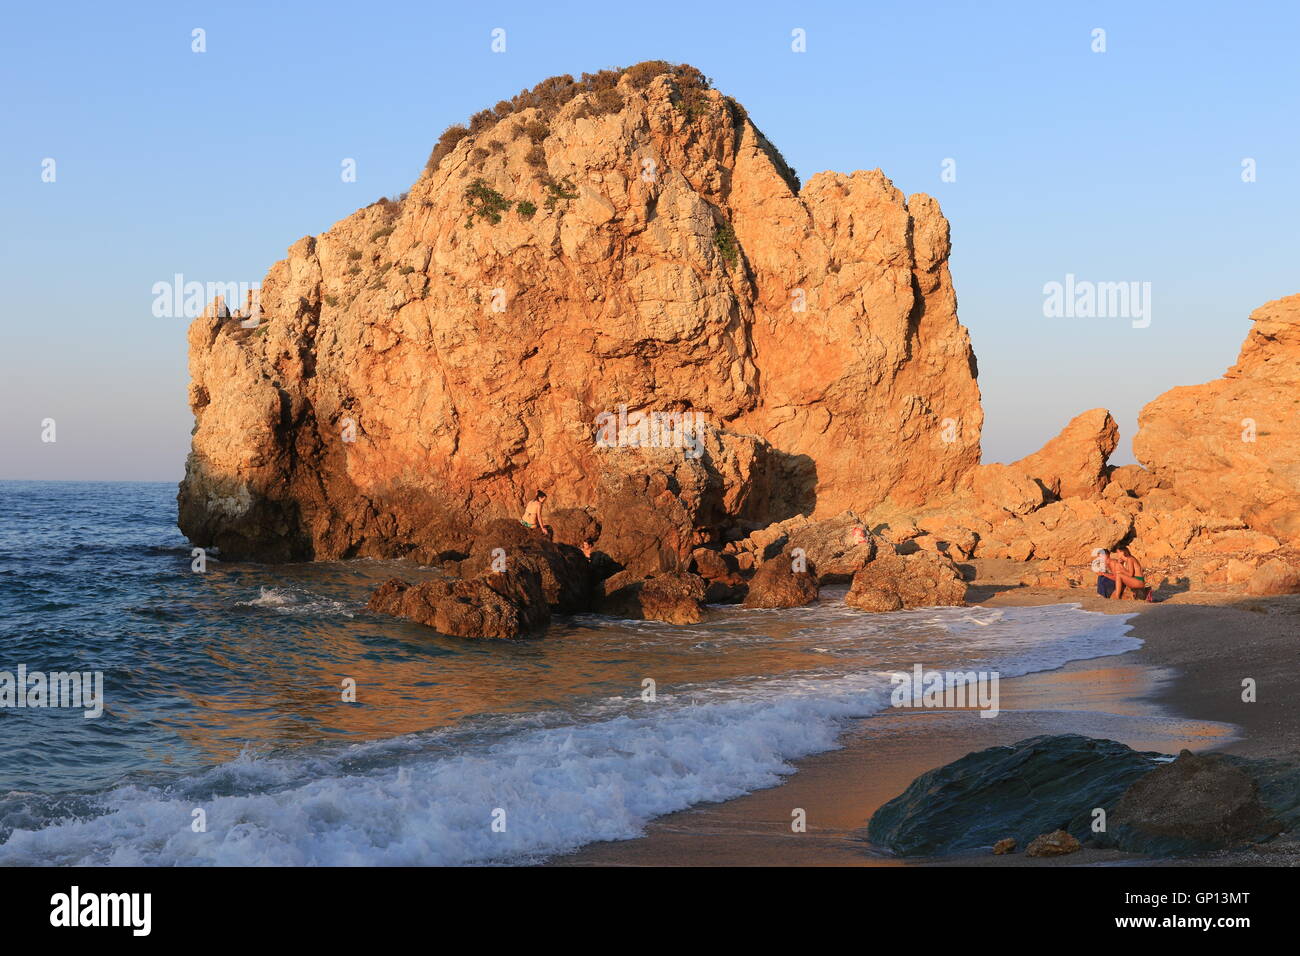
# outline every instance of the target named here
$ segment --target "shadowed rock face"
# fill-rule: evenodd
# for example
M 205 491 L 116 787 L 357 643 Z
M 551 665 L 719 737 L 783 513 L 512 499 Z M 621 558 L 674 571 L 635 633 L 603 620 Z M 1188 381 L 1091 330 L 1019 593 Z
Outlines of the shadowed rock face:
M 923 194 L 906 199 L 879 171 L 814 175 L 798 193 L 743 109 L 714 90 L 701 93 L 686 107 L 674 76 L 644 77 L 623 77 L 615 102 L 582 93 L 549 117 L 530 107 L 478 125 L 398 202 L 380 202 L 291 247 L 260 287 L 261 327 L 248 330 L 216 308 L 189 329 L 193 445 L 178 500 L 180 528 L 197 544 L 219 547 L 230 558 L 292 559 L 408 555 L 430 559 L 444 550 L 465 550 L 484 520 L 516 516 L 535 488 L 548 488 L 552 508 L 598 507 L 610 459 L 630 450 L 597 448 L 595 423 L 602 412 L 694 410 L 727 436 L 724 459 L 704 466 L 716 480 L 699 511 L 762 523 L 802 512 L 867 511 L 887 500 L 910 506 L 952 489 L 978 461 L 982 415 L 968 335 L 959 322 L 948 268 L 949 230 L 936 202 Z M 643 562 L 665 570 L 685 565 L 692 541 Z
M 1179 495 L 1204 511 L 1242 519 L 1252 528 L 1286 540 L 1300 537 L 1300 398 L 1300 295 L 1292 295 L 1263 305 L 1251 314 L 1253 326 L 1241 349 L 1238 361 L 1222 378 L 1206 384 L 1173 388 L 1143 408 L 1133 446 L 1138 460 Z
M 1137 752 L 1118 742 L 1075 735 L 1033 737 L 1016 743 L 975 752 L 917 777 L 904 793 L 880 807 L 868 822 L 867 839 L 903 855 L 949 854 L 990 847 L 1003 838 L 1012 838 L 1025 847 L 1037 836 L 1060 829 L 1077 838 L 1089 837 L 1093 807 L 1112 807 L 1129 786 L 1156 768 L 1156 754 Z
M 1117 845 L 1132 851 L 1177 855 L 1226 848 L 1273 837 L 1284 827 L 1260 799 L 1260 787 L 1250 770 L 1264 765 L 1222 754 L 1194 755 L 1185 749 L 1173 763 L 1162 766 L 1134 784 L 1120 799 L 1110 820 L 1111 836 Z
M 1069 734 L 1037 737 L 976 752 L 917 777 L 902 794 L 879 808 L 868 823 L 867 839 L 903 855 L 949 854 L 1003 845 L 1009 840 L 1022 847 L 1037 834 L 1026 850 L 1028 855 L 1056 855 L 1079 848 L 1077 842 L 1160 856 L 1186 855 L 1233 847 L 1292 830 L 1300 823 L 1300 768 L 1294 760 L 1256 760 L 1221 754 L 1194 755 L 1185 750 L 1172 762 L 1158 754 L 1136 751 L 1115 741 Z M 1106 831 L 1093 833 L 1096 808 L 1107 812 Z

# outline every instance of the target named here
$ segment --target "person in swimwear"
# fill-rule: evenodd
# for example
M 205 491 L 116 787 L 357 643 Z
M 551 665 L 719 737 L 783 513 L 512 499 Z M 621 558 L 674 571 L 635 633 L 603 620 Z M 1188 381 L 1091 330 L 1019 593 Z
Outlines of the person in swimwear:
M 528 502 L 521 520 L 521 524 L 530 529 L 536 529 L 542 527 L 542 515 L 544 503 L 547 497 L 544 491 L 538 490 L 532 500 Z
M 1109 569 L 1113 574 L 1116 585 L 1114 599 L 1122 599 L 1126 588 L 1132 591 L 1147 588 L 1142 565 L 1127 547 L 1122 546 L 1115 549 L 1109 561 Z

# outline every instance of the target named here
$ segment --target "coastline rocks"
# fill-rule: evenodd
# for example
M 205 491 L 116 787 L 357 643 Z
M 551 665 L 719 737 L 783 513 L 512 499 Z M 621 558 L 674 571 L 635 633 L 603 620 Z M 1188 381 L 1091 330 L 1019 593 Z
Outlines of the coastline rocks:
M 786 551 L 802 550 L 811 569 L 815 565 L 818 585 L 848 583 L 854 574 L 872 561 L 881 549 L 893 550 L 868 530 L 864 521 L 854 512 L 849 511 L 828 519 L 809 522 L 790 529 L 786 538 Z M 863 529 L 863 541 L 857 544 L 850 538 L 854 528 Z
M 405 618 L 433 628 L 443 634 L 465 638 L 516 638 L 542 629 L 549 623 L 550 614 L 537 574 L 523 568 L 502 573 L 489 573 L 468 579 L 436 577 L 413 586 L 395 577 L 379 587 L 372 595 L 367 605 L 368 610 Z
M 1296 397 L 1300 384 L 1300 294 L 1268 302 L 1250 314 L 1253 325 L 1242 346 L 1237 363 L 1219 379 L 1202 385 L 1173 388 L 1143 407 L 1133 445 L 1136 458 L 1165 485 L 1207 513 L 1224 513 L 1258 530 L 1288 541 L 1300 538 L 1300 509 L 1294 504 L 1300 496 L 1300 417 Z
M 260 285 L 263 322 L 253 331 L 215 309 L 189 327 L 190 404 L 196 427 L 178 499 L 180 529 L 198 546 L 219 548 L 226 559 L 292 560 L 402 557 L 465 550 L 486 519 L 517 516 L 537 488 L 548 489 L 551 509 L 595 508 L 606 553 L 637 572 L 683 569 L 697 528 L 748 520 L 760 525 L 806 511 L 829 515 L 890 500 L 909 508 L 955 488 L 978 461 L 982 413 L 968 333 L 959 322 L 949 269 L 949 227 L 933 198 L 900 193 L 879 170 L 815 175 L 801 186 L 738 103 L 666 66 L 625 73 L 603 94 L 557 77 L 545 89 L 573 94 L 558 105 L 514 105 L 482 118 L 397 201 L 379 201 L 292 245 Z M 630 489 L 600 489 L 602 470 L 624 470 L 610 459 L 651 449 L 600 448 L 599 419 L 628 414 L 693 412 L 739 439 L 706 439 L 699 473 L 718 476 L 696 507 L 684 468 L 663 466 Z M 634 493 L 650 497 L 640 516 L 664 509 L 644 536 L 610 507 Z M 657 156 L 662 175 L 648 183 L 628 157 Z M 507 204 L 501 214 L 470 212 L 477 194 Z
M 1246 593 L 1256 596 L 1271 596 L 1300 593 L 1300 569 L 1280 559 L 1272 559 L 1251 572 L 1246 582 Z
M 742 600 L 747 588 L 746 579 L 740 572 L 739 562 L 734 554 L 718 551 L 711 548 L 701 547 L 692 552 L 693 569 L 706 583 L 705 603 L 733 603 Z
M 1247 769 L 1249 761 L 1221 754 L 1195 755 L 1184 749 L 1173 763 L 1165 764 L 1132 785 L 1121 797 L 1109 819 L 1109 842 L 1127 851 L 1165 855 L 1181 855 L 1227 848 L 1267 839 L 1282 831 L 1283 825 L 1261 801 L 1259 784 Z M 1294 778 L 1291 782 L 1291 798 L 1294 802 Z
M 1014 515 L 1025 515 L 1042 506 L 1047 499 L 1046 489 L 1037 480 L 1008 465 L 997 463 L 982 464 L 971 473 L 970 490 L 978 501 Z
M 1138 465 L 1125 465 L 1123 466 L 1113 466 L 1108 469 L 1108 482 L 1105 490 L 1113 489 L 1140 499 L 1158 487 L 1158 479 L 1150 472 Z
M 764 562 L 757 570 L 749 582 L 743 606 L 747 608 L 787 608 L 803 606 L 815 602 L 819 594 L 816 569 L 811 561 L 803 560 L 804 570 L 795 570 L 795 561 L 787 551 L 783 556 Z
M 1013 838 L 1005 838 L 996 842 L 993 846 L 992 851 L 994 855 L 1005 855 L 1013 853 L 1017 847 L 1017 841 Z
M 489 573 L 523 567 L 536 575 L 546 602 L 554 612 L 570 613 L 586 610 L 591 604 L 594 575 L 592 565 L 580 550 L 570 545 L 553 543 L 536 530 L 526 528 L 516 520 L 500 519 L 488 523 L 473 542 L 470 556 L 460 563 L 457 572 L 463 579 Z
M 1038 451 L 1014 463 L 1010 467 L 1036 479 L 1056 497 L 1091 497 L 1100 494 L 1107 481 L 1107 461 L 1119 442 L 1119 428 L 1107 409 L 1097 408 L 1082 413 L 1070 421 L 1061 432 Z
M 865 611 L 880 612 L 936 606 L 964 606 L 967 586 L 953 561 L 943 555 L 926 551 L 919 551 L 911 555 L 883 554 L 854 575 L 851 587 L 845 598 L 845 603 Z
M 555 543 L 580 548 L 584 540 L 588 538 L 598 541 L 603 530 L 593 507 L 584 508 L 562 508 L 547 513 L 545 523 L 552 527 Z
M 1090 560 L 1095 548 L 1112 548 L 1128 537 L 1133 531 L 1133 515 L 1112 503 L 1102 500 L 1069 497 L 1049 504 L 1023 519 L 1018 536 L 1032 542 L 1033 556 L 1068 563 Z
M 870 841 L 904 856 L 949 854 L 986 848 L 1009 836 L 1023 845 L 1038 835 L 1061 830 L 1078 837 L 1089 836 L 1093 808 L 1110 808 L 1133 783 L 1155 770 L 1157 754 L 1137 752 L 1118 742 L 1072 734 L 1036 737 L 972 753 L 919 776 L 901 794 L 878 809 L 869 822 L 866 835 Z
M 797 549 L 801 549 L 809 564 L 817 566 L 818 584 L 844 583 L 875 557 L 879 548 L 893 550 L 888 544 L 867 529 L 866 522 L 851 510 L 829 518 L 814 521 L 801 514 L 754 530 L 745 538 L 728 545 L 729 552 L 736 554 L 742 570 L 748 570 L 781 556 L 784 561 Z M 862 529 L 863 541 L 854 543 L 850 534 L 856 528 Z
M 639 578 L 625 570 L 604 581 L 604 596 L 598 601 L 596 609 L 599 613 L 619 618 L 653 620 L 674 624 L 692 624 L 700 622 L 705 614 L 703 604 L 707 589 L 704 580 L 697 575 L 679 571 L 662 572 L 645 578 Z
M 1070 854 L 1081 850 L 1081 844 L 1075 837 L 1063 830 L 1057 830 L 1050 833 L 1039 835 L 1032 840 L 1026 849 L 1025 855 L 1029 857 L 1052 857 Z

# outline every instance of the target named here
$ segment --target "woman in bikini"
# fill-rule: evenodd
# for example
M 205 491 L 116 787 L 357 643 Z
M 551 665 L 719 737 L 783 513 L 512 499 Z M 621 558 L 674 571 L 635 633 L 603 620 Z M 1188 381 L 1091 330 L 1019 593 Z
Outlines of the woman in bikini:
M 1136 557 L 1131 553 L 1127 547 L 1118 547 L 1113 553 L 1108 563 L 1116 584 L 1114 599 L 1122 599 L 1126 587 L 1130 590 L 1145 589 L 1146 585 L 1143 567 Z
M 536 529 L 542 527 L 542 511 L 546 496 L 544 491 L 538 490 L 534 498 L 528 502 L 521 520 L 521 524 L 530 529 Z

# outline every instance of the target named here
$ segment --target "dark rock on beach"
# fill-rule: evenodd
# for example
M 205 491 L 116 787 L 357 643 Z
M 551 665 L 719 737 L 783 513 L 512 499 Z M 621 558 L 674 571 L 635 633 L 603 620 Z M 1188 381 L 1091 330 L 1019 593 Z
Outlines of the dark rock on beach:
M 705 547 L 695 549 L 692 555 L 693 569 L 706 583 L 707 589 L 705 599 L 707 603 L 734 603 L 744 599 L 748 586 L 746 579 L 740 571 L 739 564 L 734 554 L 728 553 Z
M 1187 856 L 1259 843 L 1300 826 L 1300 763 L 1294 760 L 1252 759 L 1233 755 L 1181 753 L 1175 761 L 1156 753 L 1135 751 L 1119 742 L 1076 735 L 1034 737 L 1009 746 L 979 751 L 917 777 L 904 793 L 879 808 L 868 824 L 866 838 L 903 856 L 954 854 L 992 846 L 995 850 L 1028 843 L 1027 856 L 1052 856 L 1072 852 L 1082 844 L 1154 856 Z M 1106 830 L 1093 832 L 1095 809 L 1106 810 Z
M 1077 735 L 1040 736 L 974 753 L 921 775 L 899 796 L 880 807 L 869 821 L 866 838 L 903 856 L 940 855 L 984 849 L 1009 836 L 1023 846 L 1042 834 L 1061 829 L 1081 840 L 1089 837 L 1094 808 L 1112 809 L 1127 788 L 1156 768 L 1159 754 L 1138 752 L 1118 742 Z
M 1196 755 L 1184 749 L 1174 762 L 1162 766 L 1135 783 L 1120 799 L 1109 821 L 1110 842 L 1124 850 L 1157 855 L 1185 855 L 1233 847 L 1267 840 L 1286 828 L 1278 813 L 1285 816 L 1295 812 L 1294 804 L 1300 797 L 1293 774 L 1289 787 L 1279 787 L 1270 797 L 1276 807 L 1268 807 L 1261 797 L 1260 777 L 1269 782 L 1276 765 L 1223 754 Z M 1289 790 L 1291 806 L 1279 805 L 1277 798 Z

